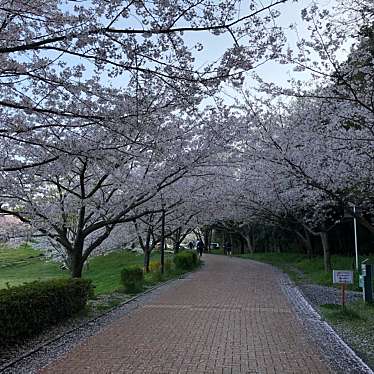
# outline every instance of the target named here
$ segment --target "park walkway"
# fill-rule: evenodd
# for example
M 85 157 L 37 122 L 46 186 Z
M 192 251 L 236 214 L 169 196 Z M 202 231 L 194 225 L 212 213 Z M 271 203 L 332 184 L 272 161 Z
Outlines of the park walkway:
M 193 273 L 173 287 L 167 289 L 149 304 L 143 305 L 129 315 L 116 321 L 96 335 L 76 347 L 68 353 L 39 372 L 45 374 L 123 373 L 140 374 L 154 373 L 161 374 L 188 373 L 192 374 L 205 373 L 255 373 L 264 374 L 277 373 L 281 374 L 292 373 L 329 373 L 329 370 L 322 361 L 315 346 L 311 343 L 283 293 L 280 286 L 280 274 L 269 266 L 249 261 L 213 255 L 205 255 L 206 264 L 200 271 Z

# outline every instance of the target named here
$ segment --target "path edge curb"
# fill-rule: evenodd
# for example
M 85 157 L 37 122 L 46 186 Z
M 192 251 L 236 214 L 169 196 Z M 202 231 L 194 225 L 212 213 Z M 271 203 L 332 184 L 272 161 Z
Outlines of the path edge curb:
M 201 265 L 197 268 L 191 271 L 184 273 L 176 278 L 170 279 L 164 282 L 159 283 L 140 293 L 124 301 L 119 304 L 92 318 L 50 339 L 38 345 L 34 348 L 26 352 L 14 359 L 7 362 L 0 367 L 0 373 L 1 373 L 10 368 L 16 364 L 24 360 L 40 351 L 45 348 L 49 345 L 54 343 L 63 338 L 69 334 L 73 333 L 78 330 L 114 312 L 124 306 L 131 303 L 152 292 L 158 289 L 177 281 L 185 278 L 197 271 L 201 268 L 205 266 L 204 262 L 202 261 Z
M 316 329 L 311 325 L 316 324 L 320 324 L 323 329 L 328 333 L 329 337 L 328 341 L 331 342 L 331 339 L 337 346 L 336 348 L 340 351 L 345 351 L 347 355 L 339 355 L 335 358 L 339 359 L 331 362 L 331 357 L 325 349 L 318 348 L 322 355 L 333 370 L 338 370 L 338 373 L 374 374 L 374 372 L 343 339 L 325 319 L 320 314 L 305 297 L 301 290 L 290 278 L 286 273 L 275 267 L 279 271 L 280 271 L 284 279 L 281 285 L 283 291 L 286 295 L 292 306 L 295 310 L 299 319 L 303 325 L 308 331 L 316 342 L 321 343 L 317 336 Z M 348 361 L 354 363 L 355 367 L 352 368 L 344 367 L 344 364 Z M 307 321 L 301 317 L 307 315 L 308 317 Z M 324 348 L 329 347 L 331 344 L 324 344 Z

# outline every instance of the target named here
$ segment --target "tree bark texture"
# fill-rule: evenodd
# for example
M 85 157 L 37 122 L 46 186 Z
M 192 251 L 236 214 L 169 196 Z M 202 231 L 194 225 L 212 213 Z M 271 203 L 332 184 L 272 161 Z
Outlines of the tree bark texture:
M 320 231 L 320 236 L 323 248 L 324 260 L 324 269 L 327 273 L 328 272 L 332 270 L 331 258 L 330 247 L 329 248 L 328 234 L 326 231 L 322 231 L 321 233 Z

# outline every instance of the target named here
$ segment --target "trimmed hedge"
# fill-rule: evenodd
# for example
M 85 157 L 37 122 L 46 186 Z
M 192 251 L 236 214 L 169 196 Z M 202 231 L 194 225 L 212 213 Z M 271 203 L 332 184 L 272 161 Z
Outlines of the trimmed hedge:
M 198 260 L 197 253 L 195 252 L 184 251 L 177 253 L 174 257 L 174 262 L 177 269 L 184 270 L 190 270 L 194 268 L 198 265 Z
M 136 265 L 132 265 L 125 267 L 121 272 L 121 280 L 124 287 L 125 292 L 130 293 L 135 293 L 141 291 L 143 288 L 144 278 L 143 269 L 140 267 Z
M 46 327 L 56 323 L 65 319 L 84 309 L 88 298 L 92 291 L 91 281 L 89 280 L 74 278 L 76 279 L 58 279 L 34 282 L 12 288 L 0 290 L 0 340 L 3 344 L 16 341 L 20 339 L 40 332 Z

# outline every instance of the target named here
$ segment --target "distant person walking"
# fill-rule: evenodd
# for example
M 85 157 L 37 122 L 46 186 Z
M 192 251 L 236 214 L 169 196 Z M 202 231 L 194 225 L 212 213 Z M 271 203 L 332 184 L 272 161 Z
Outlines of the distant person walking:
M 196 248 L 200 258 L 201 257 L 202 257 L 203 252 L 204 248 L 204 243 L 200 240 L 199 239 L 196 245 Z
M 189 249 L 192 250 L 194 248 L 194 244 L 191 240 L 188 244 Z
M 227 255 L 231 256 L 232 254 L 232 248 L 231 243 L 230 241 L 226 241 L 224 244 L 224 253 Z

